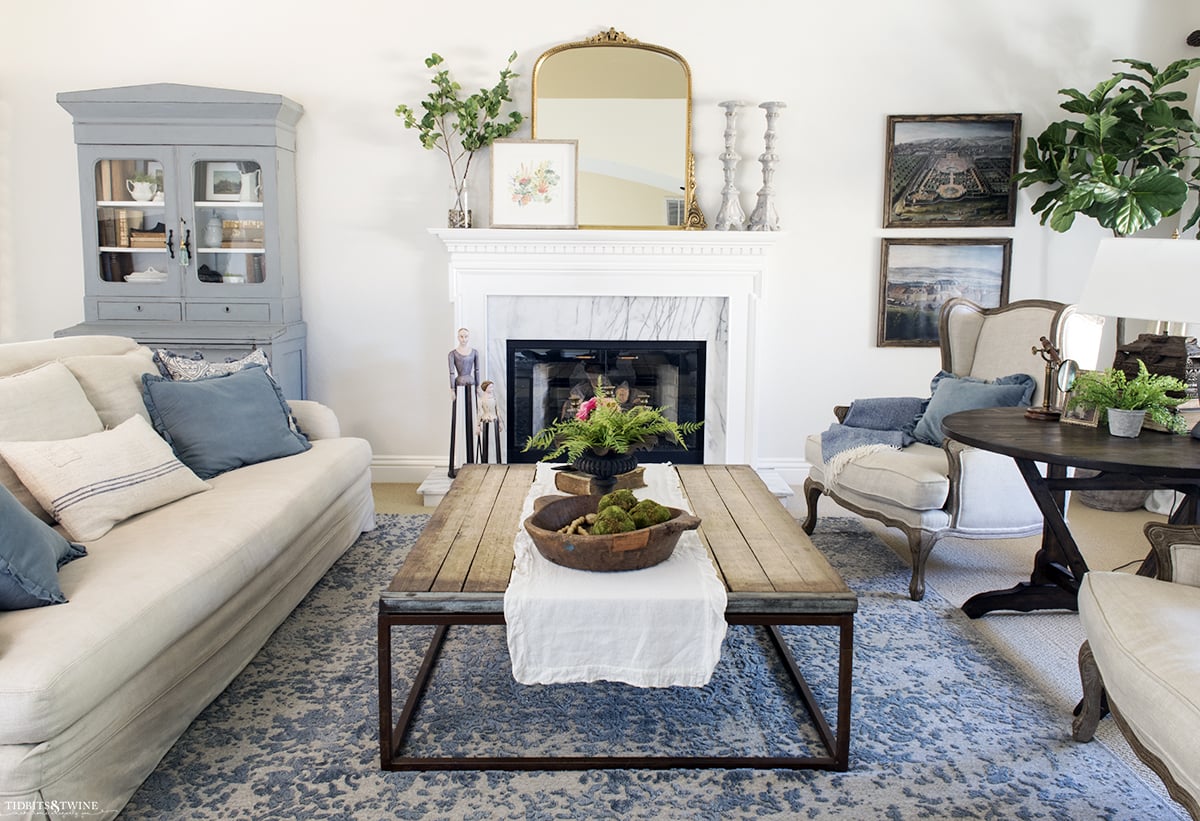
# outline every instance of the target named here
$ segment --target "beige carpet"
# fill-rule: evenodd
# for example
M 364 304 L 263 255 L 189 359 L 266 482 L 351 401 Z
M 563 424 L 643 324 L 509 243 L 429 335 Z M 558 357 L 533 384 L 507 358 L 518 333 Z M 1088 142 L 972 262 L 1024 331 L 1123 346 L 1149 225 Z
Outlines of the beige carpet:
M 997 612 L 969 622 L 998 649 L 1060 709 L 1062 733 L 1070 735 L 1073 709 L 1081 694 L 1076 655 L 1084 637 L 1077 614 L 1070 612 L 1010 613 Z M 926 575 L 927 586 L 958 607 L 977 592 L 1007 588 L 1028 579 L 1041 536 L 1010 540 L 971 540 L 948 538 L 939 542 L 928 560 Z M 1150 548 L 1141 530 L 1146 521 L 1163 521 L 1165 517 L 1142 510 L 1122 513 L 1097 510 L 1073 501 L 1067 513 L 1071 529 L 1090 568 L 1096 569 L 1125 569 L 1133 573 Z M 430 513 L 434 508 L 424 507 L 415 484 L 377 484 L 373 486 L 378 513 Z M 1136 769 L 1148 785 L 1166 797 L 1160 781 L 1134 755 L 1110 717 L 1101 722 L 1095 738 Z M 866 526 L 908 562 L 907 544 L 901 532 L 868 520 Z M 821 516 L 855 516 L 826 499 L 822 499 Z M 803 515 L 794 508 L 793 515 Z
M 433 513 L 434 507 L 424 507 L 422 498 L 417 492 L 418 484 L 382 483 L 372 484 L 376 510 L 379 513 L 408 514 Z

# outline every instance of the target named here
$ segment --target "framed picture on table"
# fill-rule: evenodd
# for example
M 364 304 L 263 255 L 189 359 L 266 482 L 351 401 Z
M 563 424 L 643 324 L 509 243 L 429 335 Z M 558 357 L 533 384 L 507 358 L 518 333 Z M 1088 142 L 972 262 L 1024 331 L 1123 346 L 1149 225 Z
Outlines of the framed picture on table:
M 494 141 L 491 146 L 491 227 L 506 228 L 574 228 L 578 225 L 577 208 L 578 140 L 545 140 L 505 139 Z
M 1080 405 L 1071 406 L 1072 392 L 1067 392 L 1063 398 L 1063 406 L 1059 421 L 1064 424 L 1075 425 L 1094 428 L 1098 427 L 1100 412 L 1099 408 Z
M 1007 238 L 980 239 L 884 238 L 882 242 L 877 346 L 935 347 L 939 345 L 939 321 L 942 304 L 954 297 L 964 297 L 986 308 L 1000 307 L 1008 303 L 1012 240 Z
M 1013 114 L 893 115 L 888 117 L 883 227 L 1010 227 L 1015 225 L 1016 187 L 1009 182 L 1018 169 L 1021 115 Z

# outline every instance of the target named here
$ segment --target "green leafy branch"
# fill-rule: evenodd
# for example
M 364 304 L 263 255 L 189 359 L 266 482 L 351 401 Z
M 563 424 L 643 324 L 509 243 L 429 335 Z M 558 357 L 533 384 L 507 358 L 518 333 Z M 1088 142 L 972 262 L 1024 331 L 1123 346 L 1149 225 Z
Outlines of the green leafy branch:
M 439 68 L 431 79 L 434 88 L 420 104 L 425 113 L 418 119 L 414 109 L 404 104 L 397 105 L 394 114 L 403 118 L 405 128 L 416 128 L 421 143 L 426 149 L 443 151 L 448 160 L 453 184 L 458 191 L 467 179 L 474 152 L 514 133 L 523 121 L 522 113 L 515 111 L 509 112 L 505 120 L 500 117 L 504 104 L 512 101 L 509 81 L 519 75 L 510 69 L 518 54 L 514 51 L 509 57 L 506 66 L 500 71 L 498 83 L 492 89 L 482 89 L 468 96 L 460 96 L 463 87 L 452 78 L 447 68 Z M 442 66 L 444 59 L 440 54 L 434 53 L 424 61 L 426 67 L 432 69 Z
M 1048 186 L 1030 208 L 1055 231 L 1066 232 L 1080 213 L 1122 236 L 1147 228 L 1183 209 L 1189 190 L 1200 191 L 1200 129 L 1183 103 L 1188 98 L 1185 92 L 1167 88 L 1185 79 L 1200 63 L 1200 58 L 1175 61 L 1161 71 L 1149 63 L 1131 59 L 1115 60 L 1133 69 L 1116 72 L 1086 95 L 1073 87 L 1058 90 L 1068 98 L 1059 107 L 1081 117 L 1053 122 L 1036 139 L 1028 138 L 1023 158 L 1025 170 L 1012 178 L 1022 189 L 1039 183 Z M 1200 220 L 1200 202 L 1190 213 L 1182 230 L 1188 230 Z

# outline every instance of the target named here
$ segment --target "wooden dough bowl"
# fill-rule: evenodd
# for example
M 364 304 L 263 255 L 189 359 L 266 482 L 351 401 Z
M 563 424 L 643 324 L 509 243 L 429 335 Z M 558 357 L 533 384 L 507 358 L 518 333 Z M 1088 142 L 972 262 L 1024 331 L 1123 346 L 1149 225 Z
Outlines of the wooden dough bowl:
M 664 523 L 626 533 L 606 535 L 567 535 L 556 531 L 581 516 L 595 512 L 600 496 L 544 496 L 535 500 L 535 513 L 524 521 L 524 526 L 542 556 L 552 562 L 572 569 L 607 572 L 643 569 L 661 563 L 671 556 L 682 532 L 695 529 L 702 523 L 699 518 L 681 509 L 668 507 L 673 516 Z

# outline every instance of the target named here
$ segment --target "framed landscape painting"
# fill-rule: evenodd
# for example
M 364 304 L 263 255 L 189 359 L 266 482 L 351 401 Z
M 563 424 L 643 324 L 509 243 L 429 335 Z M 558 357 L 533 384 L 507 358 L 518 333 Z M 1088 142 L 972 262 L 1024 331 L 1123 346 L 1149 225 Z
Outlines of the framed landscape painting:
M 577 228 L 577 168 L 578 142 L 574 140 L 547 140 L 503 139 L 492 142 L 491 221 L 491 227 L 564 228 Z
M 884 238 L 882 242 L 877 346 L 915 346 L 936 347 L 939 343 L 939 318 L 942 305 L 952 297 L 964 297 L 984 307 L 998 307 L 1008 303 L 1012 240 L 1008 238 L 980 239 L 902 239 Z
M 236 201 L 240 199 L 241 181 L 241 174 L 237 162 L 206 162 L 206 176 L 205 199 L 209 201 Z
M 1017 172 L 1021 114 L 963 114 L 959 115 L 892 115 L 887 118 L 887 147 L 885 169 L 884 228 L 1015 226 L 1016 189 L 1009 180 Z

